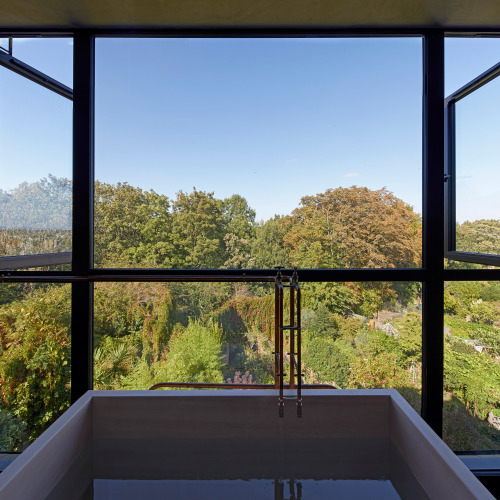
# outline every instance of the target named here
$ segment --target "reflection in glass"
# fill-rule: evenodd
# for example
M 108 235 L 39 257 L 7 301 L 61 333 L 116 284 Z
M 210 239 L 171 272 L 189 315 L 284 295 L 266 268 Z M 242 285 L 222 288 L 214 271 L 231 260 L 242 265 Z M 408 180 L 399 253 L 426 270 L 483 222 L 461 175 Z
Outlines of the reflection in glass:
M 456 217 L 457 221 L 456 236 L 456 250 L 461 251 L 491 254 L 500 254 L 500 208 L 498 183 L 500 179 L 497 147 L 500 130 L 500 124 L 492 110 L 500 104 L 500 79 L 497 78 L 456 103 Z
M 257 498 L 268 500 L 329 500 L 333 498 L 341 498 L 345 500 L 364 500 L 371 499 L 398 500 L 402 498 L 391 481 L 387 479 L 306 479 L 274 479 L 251 478 L 246 479 L 220 480 L 222 479 L 202 480 L 163 479 L 157 480 L 131 480 L 95 479 L 94 484 L 94 500 L 113 500 L 123 498 L 127 495 L 137 497 L 160 498 L 198 498 L 226 500 L 237 498 L 241 500 L 252 500 Z M 418 498 L 425 500 L 429 498 L 419 484 L 416 478 L 412 478 L 411 485 L 419 494 Z
M 2 67 L 0 71 L 0 89 L 10 98 L 1 100 L 0 111 L 3 117 L 9 117 L 0 122 L 0 256 L 8 256 L 65 252 L 71 251 L 72 193 L 71 171 L 72 167 L 72 102 Z

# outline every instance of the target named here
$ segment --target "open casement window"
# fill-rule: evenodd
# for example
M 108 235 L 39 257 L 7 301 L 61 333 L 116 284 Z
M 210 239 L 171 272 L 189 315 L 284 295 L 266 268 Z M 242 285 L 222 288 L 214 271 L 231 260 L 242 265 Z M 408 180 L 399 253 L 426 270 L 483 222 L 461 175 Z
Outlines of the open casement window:
M 499 196 L 498 183 L 499 177 L 498 140 L 500 132 L 497 110 L 500 99 L 500 62 L 449 96 L 445 102 L 446 145 L 447 159 L 445 167 L 445 257 L 451 260 L 491 266 L 500 266 L 500 241 Z
M 1 178 L 0 187 L 0 270 L 9 270 L 70 265 L 72 260 L 71 245 L 72 199 L 71 164 L 72 103 L 73 89 L 60 81 L 69 83 L 72 77 L 72 38 L 15 38 L 3 35 L 0 40 L 0 82 L 3 99 L 1 108 L 2 114 L 0 149 Z M 55 78 L 46 73 L 58 73 L 54 58 L 64 70 Z M 68 59 L 68 64 L 60 64 L 61 60 Z M 8 118 L 15 115 L 15 120 Z

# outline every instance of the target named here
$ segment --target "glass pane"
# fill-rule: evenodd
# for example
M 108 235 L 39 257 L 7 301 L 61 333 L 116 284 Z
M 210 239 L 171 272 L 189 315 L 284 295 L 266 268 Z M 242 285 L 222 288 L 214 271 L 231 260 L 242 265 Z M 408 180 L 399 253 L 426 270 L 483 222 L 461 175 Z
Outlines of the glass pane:
M 147 389 L 157 382 L 185 382 L 265 384 L 273 383 L 274 363 L 271 338 L 274 330 L 274 284 L 250 285 L 234 283 L 97 283 L 95 287 L 94 310 L 94 389 Z
M 94 330 L 94 383 L 96 389 L 146 389 L 159 382 L 188 382 L 258 384 L 272 384 L 274 380 L 274 284 L 208 283 L 97 283 L 95 289 Z M 302 285 L 302 356 L 305 384 L 324 384 L 340 388 L 396 388 L 419 412 L 421 387 L 421 304 L 419 283 L 310 283 Z M 285 318 L 289 318 L 289 299 L 285 296 Z
M 303 357 L 307 383 L 328 383 L 340 388 L 395 388 L 420 414 L 421 398 L 421 284 L 413 282 L 384 283 L 372 282 L 368 283 L 303 283 Z
M 0 197 L 0 256 L 7 256 L 65 252 L 71 251 L 72 183 L 72 102 L 2 67 L 0 71 L 0 87 L 3 95 L 8 97 L 1 100 L 0 105 Z
M 474 37 L 461 38 L 457 37 L 446 37 L 445 42 L 445 95 L 450 95 L 493 66 L 500 61 L 500 39 L 496 38 Z
M 98 267 L 234 268 L 272 267 L 279 264 L 311 268 L 388 267 L 417 267 L 421 260 L 421 39 L 117 39 L 96 39 L 96 177 L 95 262 Z
M 32 67 L 41 72 L 71 88 L 73 85 L 73 38 L 16 38 L 13 39 L 13 56 Z
M 477 450 L 500 449 L 500 365 L 498 361 L 500 353 L 500 282 L 451 282 L 446 284 L 445 292 L 444 365 L 444 390 L 443 439 L 452 450 Z
M 21 451 L 63 413 L 70 406 L 70 325 L 71 285 L 0 284 L 0 451 Z
M 497 184 L 500 179 L 497 147 L 500 130 L 500 123 L 490 111 L 500 104 L 500 80 L 498 78 L 456 103 L 456 216 L 457 220 L 456 239 L 456 249 L 460 251 L 493 254 L 500 254 L 500 191 Z

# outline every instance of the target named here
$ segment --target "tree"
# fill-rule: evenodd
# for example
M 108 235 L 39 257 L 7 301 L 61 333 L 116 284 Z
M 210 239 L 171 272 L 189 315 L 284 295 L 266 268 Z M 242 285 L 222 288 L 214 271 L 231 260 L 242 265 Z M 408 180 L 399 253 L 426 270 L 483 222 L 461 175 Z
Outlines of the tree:
M 72 182 L 65 178 L 58 178 L 49 174 L 48 178 L 32 183 L 23 182 L 16 188 L 10 191 L 0 191 L 0 236 L 0 256 L 9 255 L 20 255 L 71 251 L 72 186 Z
M 169 209 L 170 203 L 167 197 L 151 191 L 147 192 L 124 183 L 119 183 L 115 185 L 107 184 L 96 181 L 95 188 L 94 231 L 95 248 L 94 252 L 96 265 L 101 265 L 115 266 L 124 260 L 136 265 L 155 264 L 167 264 L 171 258 L 172 246 L 170 242 L 171 220 Z
M 313 282 L 302 286 L 304 293 L 304 306 L 309 307 L 314 310 L 318 310 L 319 308 L 326 307 L 330 313 L 334 313 L 342 315 L 348 315 L 355 311 L 357 301 L 356 296 L 356 291 L 352 288 L 343 283 L 331 282 Z
M 476 352 L 472 349 L 468 350 L 463 348 L 463 342 L 453 343 L 445 342 L 444 355 L 444 389 L 453 393 L 475 414 L 479 414 L 480 418 L 486 418 L 490 411 L 499 409 L 500 393 L 500 365 L 485 352 L 481 353 Z
M 23 431 L 25 426 L 21 420 L 16 418 L 9 413 L 0 409 L 0 450 L 5 451 L 16 451 L 22 442 Z
M 221 341 L 222 331 L 213 321 L 205 325 L 199 320 L 190 321 L 183 332 L 173 337 L 169 345 L 170 349 L 164 362 L 159 365 L 156 378 L 164 381 L 179 382 L 199 382 L 220 383 L 224 381 L 223 375 L 222 348 Z
M 395 353 L 387 353 L 383 352 L 375 356 L 368 358 L 357 357 L 351 362 L 350 366 L 349 387 L 365 389 L 372 388 L 396 388 L 400 386 L 409 386 L 412 384 L 409 372 L 401 368 Z
M 49 286 L 36 291 L 30 296 L 18 302 L 3 306 L 0 312 L 0 393 L 4 409 L 20 420 L 26 425 L 28 435 L 32 440 L 69 407 L 70 393 L 70 338 L 69 334 L 70 316 L 70 286 Z
M 483 286 L 480 282 L 451 282 L 445 283 L 444 300 L 445 312 L 452 314 L 457 314 L 464 317 L 471 313 L 473 307 L 480 298 Z
M 253 237 L 255 220 L 256 213 L 248 204 L 245 198 L 237 194 L 235 194 L 230 197 L 223 200 L 222 204 L 223 210 L 223 219 L 226 232 L 234 234 L 241 238 L 251 239 Z
M 336 341 L 325 337 L 317 337 L 305 335 L 303 359 L 306 366 L 313 370 L 316 380 L 321 383 L 332 383 L 344 389 L 347 386 L 350 374 L 350 362 L 355 356 L 353 348 L 346 347 L 345 343 Z
M 250 208 L 245 198 L 235 194 L 230 197 L 223 200 L 222 204 L 223 208 L 224 239 L 225 249 L 225 261 L 222 267 L 235 269 L 240 268 L 252 267 L 252 262 L 250 258 L 251 246 L 251 242 L 254 237 L 255 211 Z
M 100 283 L 95 287 L 94 298 L 94 342 L 97 348 L 110 337 L 121 338 L 135 336 L 137 349 L 140 355 L 146 358 L 150 364 L 158 360 L 166 346 L 172 332 L 175 308 L 171 291 L 164 283 L 137 283 Z M 113 344 L 102 348 L 101 355 L 104 359 L 107 352 L 111 354 L 112 348 L 117 347 Z
M 174 253 L 172 257 L 172 267 L 181 269 L 186 268 L 220 268 L 224 262 L 223 206 L 221 200 L 214 199 L 214 194 L 202 191 L 198 191 L 194 188 L 193 192 L 189 194 L 179 191 L 173 206 L 172 240 L 174 247 Z
M 172 223 L 172 216 L 170 212 L 170 201 L 165 195 L 158 194 L 152 190 L 145 193 L 145 203 L 140 206 L 138 210 L 138 215 L 140 219 L 141 240 L 137 246 L 130 250 L 130 254 L 134 262 L 140 266 L 149 267 L 171 267 L 172 263 L 174 248 L 171 237 Z
M 130 373 L 132 369 L 136 355 L 136 350 L 133 345 L 129 342 L 111 337 L 105 337 L 104 341 L 94 350 L 94 388 L 101 390 L 119 389 L 121 385 L 121 379 Z
M 301 267 L 322 268 L 360 268 L 373 267 L 394 268 L 417 267 L 421 259 L 421 226 L 419 216 L 413 212 L 412 208 L 384 188 L 376 191 L 363 187 L 353 186 L 349 188 L 328 189 L 325 193 L 303 197 L 299 208 L 295 209 L 287 219 L 287 232 L 284 238 L 285 244 L 290 250 L 290 260 Z
M 256 268 L 272 268 L 276 266 L 287 266 L 290 264 L 289 251 L 284 245 L 284 237 L 286 233 L 286 228 L 284 224 L 284 218 L 279 216 L 275 216 L 265 222 L 261 222 L 255 226 L 255 237 L 251 243 L 251 248 L 252 262 Z

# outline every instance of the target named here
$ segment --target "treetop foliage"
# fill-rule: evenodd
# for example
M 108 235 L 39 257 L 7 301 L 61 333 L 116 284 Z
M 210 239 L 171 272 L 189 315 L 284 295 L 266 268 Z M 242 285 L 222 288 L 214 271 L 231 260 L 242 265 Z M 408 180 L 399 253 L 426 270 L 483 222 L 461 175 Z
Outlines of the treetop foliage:
M 328 189 L 325 193 L 303 197 L 300 206 L 287 216 L 276 216 L 264 222 L 256 223 L 254 211 L 243 197 L 236 194 L 223 200 L 215 198 L 214 193 L 194 190 L 190 193 L 178 192 L 175 200 L 123 184 L 111 185 L 97 182 L 96 188 L 95 223 L 96 261 L 99 265 L 112 265 L 113 259 L 127 258 L 132 266 L 143 267 L 147 265 L 171 268 L 235 268 L 272 267 L 279 265 L 313 268 L 414 267 L 421 264 L 421 230 L 420 217 L 406 204 L 384 188 L 376 191 L 361 187 Z
M 290 259 L 301 267 L 318 268 L 417 267 L 421 260 L 421 234 L 420 217 L 406 204 L 384 188 L 374 191 L 364 187 L 353 186 L 349 188 L 328 189 L 323 193 L 313 196 L 306 196 L 302 198 L 300 207 L 294 210 L 286 220 L 288 230 L 284 238 L 285 243 L 290 249 Z
M 303 197 L 299 206 L 289 215 L 275 217 L 263 222 L 255 222 L 255 212 L 241 195 L 235 194 L 225 199 L 215 198 L 214 193 L 194 189 L 189 193 L 180 190 L 173 200 L 152 190 L 147 191 L 124 183 L 110 184 L 96 181 L 94 203 L 94 259 L 97 267 L 157 267 L 183 269 L 220 268 L 269 268 L 279 265 L 315 268 L 417 267 L 421 260 L 421 231 L 420 216 L 385 188 L 374 191 L 364 187 L 327 189 L 324 193 Z M 71 180 L 50 176 L 35 183 L 24 183 L 10 192 L 0 191 L 0 226 L 12 231 L 3 235 L 5 251 L 24 253 L 14 241 L 13 229 L 45 230 L 71 230 Z M 34 235 L 23 234 L 27 244 Z M 59 243 L 51 251 L 62 251 Z M 32 244 L 29 253 L 36 253 Z

